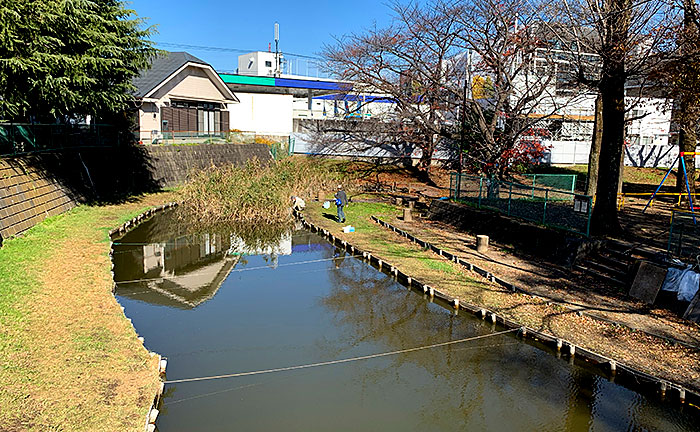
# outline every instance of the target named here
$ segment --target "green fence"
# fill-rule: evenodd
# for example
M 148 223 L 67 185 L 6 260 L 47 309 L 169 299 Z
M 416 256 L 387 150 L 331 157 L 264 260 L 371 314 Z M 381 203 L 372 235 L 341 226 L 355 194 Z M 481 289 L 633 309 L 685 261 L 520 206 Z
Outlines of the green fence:
M 507 215 L 520 218 L 540 224 L 570 231 L 589 236 L 592 200 L 590 196 L 580 195 L 567 190 L 560 190 L 497 180 L 488 178 L 456 173 L 452 173 L 450 183 L 450 196 L 454 200 L 481 208 L 495 210 Z
M 537 187 L 557 189 L 557 190 L 575 192 L 577 175 L 573 174 L 525 174 L 524 177 L 531 181 L 532 186 Z
M 293 153 L 294 140 L 291 136 L 286 142 L 280 141 L 273 142 L 269 144 L 271 153 L 274 160 L 280 160 L 285 158 L 289 156 Z
M 667 250 L 670 254 L 679 258 L 695 258 L 700 255 L 700 218 L 700 214 L 696 213 L 695 217 L 696 221 L 693 220 L 693 215 L 686 211 L 682 211 L 674 210 L 672 213 Z
M 0 127 L 0 155 L 7 156 L 21 155 L 30 153 L 60 150 L 70 148 L 103 147 L 119 146 L 119 133 L 115 127 L 108 125 L 99 125 L 69 124 L 65 125 L 41 124 L 2 123 Z

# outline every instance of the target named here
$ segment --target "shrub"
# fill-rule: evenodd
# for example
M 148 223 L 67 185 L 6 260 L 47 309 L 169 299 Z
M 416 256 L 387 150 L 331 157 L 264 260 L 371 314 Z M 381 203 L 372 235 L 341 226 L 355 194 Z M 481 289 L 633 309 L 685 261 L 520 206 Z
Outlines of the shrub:
M 314 159 L 288 158 L 277 162 L 263 163 L 255 158 L 242 167 L 230 165 L 211 168 L 195 173 L 183 188 L 184 208 L 189 216 L 202 223 L 235 222 L 275 224 L 287 222 L 291 219 L 290 198 L 293 194 L 307 199 L 316 196 L 318 192 L 334 190 L 337 184 L 345 184 L 347 192 L 354 190 L 355 180 L 345 172 L 340 170 L 341 166 L 332 162 Z

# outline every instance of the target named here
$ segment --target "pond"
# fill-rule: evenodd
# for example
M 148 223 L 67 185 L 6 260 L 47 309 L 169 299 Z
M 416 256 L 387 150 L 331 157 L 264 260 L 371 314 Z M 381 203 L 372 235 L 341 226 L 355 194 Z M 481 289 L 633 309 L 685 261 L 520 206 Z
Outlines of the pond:
M 273 241 L 255 241 L 222 228 L 197 231 L 180 222 L 173 212 L 158 215 L 114 242 L 116 296 L 148 348 L 168 358 L 167 380 L 175 380 L 259 371 L 393 352 L 479 336 L 484 338 L 443 346 L 336 364 L 237 377 L 167 384 L 156 427 L 162 432 L 199 430 L 216 431 L 335 431 L 580 430 L 650 430 L 683 431 L 697 430 L 700 418 L 696 409 L 635 391 L 615 383 L 579 362 L 571 363 L 538 346 L 522 342 L 516 335 L 464 313 L 459 314 L 430 300 L 313 233 L 297 227 L 278 235 Z

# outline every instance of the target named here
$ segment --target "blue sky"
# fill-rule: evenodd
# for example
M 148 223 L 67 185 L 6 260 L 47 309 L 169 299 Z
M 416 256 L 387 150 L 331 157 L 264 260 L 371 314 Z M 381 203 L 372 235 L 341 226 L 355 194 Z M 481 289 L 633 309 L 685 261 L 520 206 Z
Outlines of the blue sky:
M 140 17 L 147 18 L 149 24 L 157 26 L 158 33 L 151 37 L 155 42 L 266 51 L 270 42 L 274 51 L 274 22 L 280 22 L 280 51 L 312 56 L 319 53 L 324 43 L 332 43 L 334 35 L 339 36 L 371 27 L 375 22 L 379 26 L 389 25 L 391 18 L 389 7 L 382 0 L 324 1 L 287 1 L 269 0 L 265 1 L 177 0 L 131 0 L 130 6 Z M 200 49 L 168 46 L 158 46 L 171 51 L 186 51 L 210 63 L 219 71 L 234 71 L 237 65 L 238 52 L 217 52 Z M 299 60 L 297 64 L 300 69 L 304 67 L 304 62 Z

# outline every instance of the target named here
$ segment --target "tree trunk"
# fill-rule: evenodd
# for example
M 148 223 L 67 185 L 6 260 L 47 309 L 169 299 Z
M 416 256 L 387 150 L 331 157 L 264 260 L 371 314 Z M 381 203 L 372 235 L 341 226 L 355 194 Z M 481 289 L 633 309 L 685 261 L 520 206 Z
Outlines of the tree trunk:
M 619 173 L 619 177 L 617 185 L 617 192 L 618 196 L 622 193 L 622 189 L 624 180 L 625 158 L 625 143 L 627 142 L 626 129 L 623 136 L 623 145 L 620 154 L 620 158 L 619 165 L 620 163 Z
M 620 160 L 624 142 L 625 112 L 625 84 L 626 78 L 625 59 L 631 12 L 631 0 L 607 0 L 605 3 L 606 15 L 604 24 L 606 29 L 602 55 L 603 62 L 599 87 L 602 103 L 603 130 L 601 140 L 601 147 L 595 205 L 592 212 L 591 227 L 594 233 L 600 235 L 615 235 L 621 232 L 617 209 L 617 193 L 620 174 Z
M 418 163 L 417 167 L 419 179 L 424 182 L 428 183 L 432 183 L 429 176 L 429 169 L 431 165 L 434 152 L 435 143 L 433 134 L 429 134 L 426 138 L 426 141 L 421 150 L 421 157 Z
M 685 90 L 680 92 L 679 114 L 678 118 L 679 128 L 679 152 L 696 152 L 697 136 L 696 130 L 700 116 L 700 104 L 694 91 Z M 681 49 L 683 57 L 691 57 L 697 54 L 698 50 L 697 38 L 700 36 L 698 31 L 697 20 L 698 11 L 694 0 L 684 0 L 684 27 L 681 36 Z M 683 157 L 687 173 L 688 187 L 687 189 L 680 158 L 676 180 L 676 188 L 678 192 L 687 193 L 688 188 L 691 194 L 695 194 L 695 155 Z M 692 76 L 696 71 L 690 62 L 683 62 L 683 68 L 686 76 Z
M 592 215 L 592 228 L 594 233 L 601 235 L 615 234 L 620 232 L 620 226 L 617 211 L 617 199 L 618 183 L 620 175 L 620 159 L 623 146 L 624 130 L 624 78 L 611 78 L 612 82 L 601 87 L 601 92 L 603 103 L 603 122 L 605 126 L 602 133 L 600 159 L 598 174 L 598 182 L 596 192 L 596 200 Z
M 596 99 L 595 104 L 595 113 L 594 128 L 590 153 L 589 154 L 588 171 L 587 178 L 586 195 L 592 196 L 595 195 L 598 179 L 598 174 L 600 154 L 603 125 L 602 120 L 602 99 L 599 93 Z
M 685 100 L 681 100 L 681 118 L 679 134 L 679 152 L 696 152 L 697 135 L 695 130 L 698 120 L 697 116 L 692 114 L 693 108 L 689 106 L 692 102 Z M 695 193 L 695 155 L 688 155 L 684 157 L 687 174 L 688 184 L 691 194 Z M 679 160 L 678 171 L 676 185 L 678 192 L 686 194 L 687 190 L 680 158 Z

